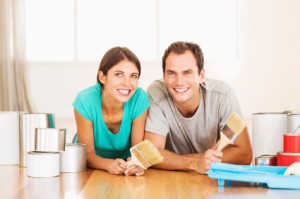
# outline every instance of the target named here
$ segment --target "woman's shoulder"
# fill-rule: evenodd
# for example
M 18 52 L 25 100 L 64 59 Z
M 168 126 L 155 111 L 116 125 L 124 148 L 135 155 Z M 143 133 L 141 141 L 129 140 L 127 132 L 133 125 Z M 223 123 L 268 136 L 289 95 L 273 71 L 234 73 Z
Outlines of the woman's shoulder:
M 138 100 L 142 98 L 148 98 L 146 91 L 142 88 L 141 87 L 137 87 L 137 90 L 136 88 L 135 92 L 131 98 L 130 101 L 134 101 Z
M 88 96 L 99 95 L 101 90 L 101 87 L 99 83 L 95 83 L 97 84 L 88 87 L 82 90 L 78 93 L 78 96 Z
M 75 101 L 78 101 L 88 103 L 97 103 L 95 102 L 99 101 L 101 89 L 101 87 L 99 83 L 98 83 L 94 85 L 93 85 L 82 90 L 77 94 Z

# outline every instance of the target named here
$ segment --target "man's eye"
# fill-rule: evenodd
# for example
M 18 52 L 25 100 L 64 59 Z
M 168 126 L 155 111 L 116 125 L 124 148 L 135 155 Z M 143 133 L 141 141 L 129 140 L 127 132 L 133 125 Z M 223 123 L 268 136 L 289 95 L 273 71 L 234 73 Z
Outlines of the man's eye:
M 124 75 L 121 73 L 116 73 L 115 76 L 122 77 Z
M 186 71 L 185 70 L 184 75 L 188 75 L 192 74 L 192 71 Z

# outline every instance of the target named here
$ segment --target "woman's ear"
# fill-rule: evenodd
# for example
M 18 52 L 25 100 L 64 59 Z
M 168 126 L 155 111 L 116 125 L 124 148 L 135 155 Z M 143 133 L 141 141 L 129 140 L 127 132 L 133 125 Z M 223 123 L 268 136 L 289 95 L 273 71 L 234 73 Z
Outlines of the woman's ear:
M 99 81 L 103 84 L 106 84 L 106 77 L 102 71 L 99 71 L 98 74 Z

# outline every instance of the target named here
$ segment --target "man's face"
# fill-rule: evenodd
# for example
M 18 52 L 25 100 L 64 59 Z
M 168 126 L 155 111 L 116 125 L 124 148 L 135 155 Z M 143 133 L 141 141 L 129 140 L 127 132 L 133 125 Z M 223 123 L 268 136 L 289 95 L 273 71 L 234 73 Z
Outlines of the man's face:
M 189 49 L 182 54 L 176 54 L 172 52 L 169 54 L 166 60 L 164 78 L 165 84 L 173 98 L 174 104 L 181 104 L 198 103 L 196 99 L 199 99 L 199 84 L 204 82 L 204 75 L 205 73 L 203 69 L 199 75 L 196 60 L 193 54 Z

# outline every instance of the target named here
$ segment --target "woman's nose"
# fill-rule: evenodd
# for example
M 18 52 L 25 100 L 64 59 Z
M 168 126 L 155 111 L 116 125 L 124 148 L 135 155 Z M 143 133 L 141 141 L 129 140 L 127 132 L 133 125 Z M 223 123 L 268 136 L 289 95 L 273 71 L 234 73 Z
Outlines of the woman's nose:
M 124 76 L 123 80 L 123 84 L 127 86 L 131 85 L 130 84 L 130 79 L 131 78 L 127 77 Z

